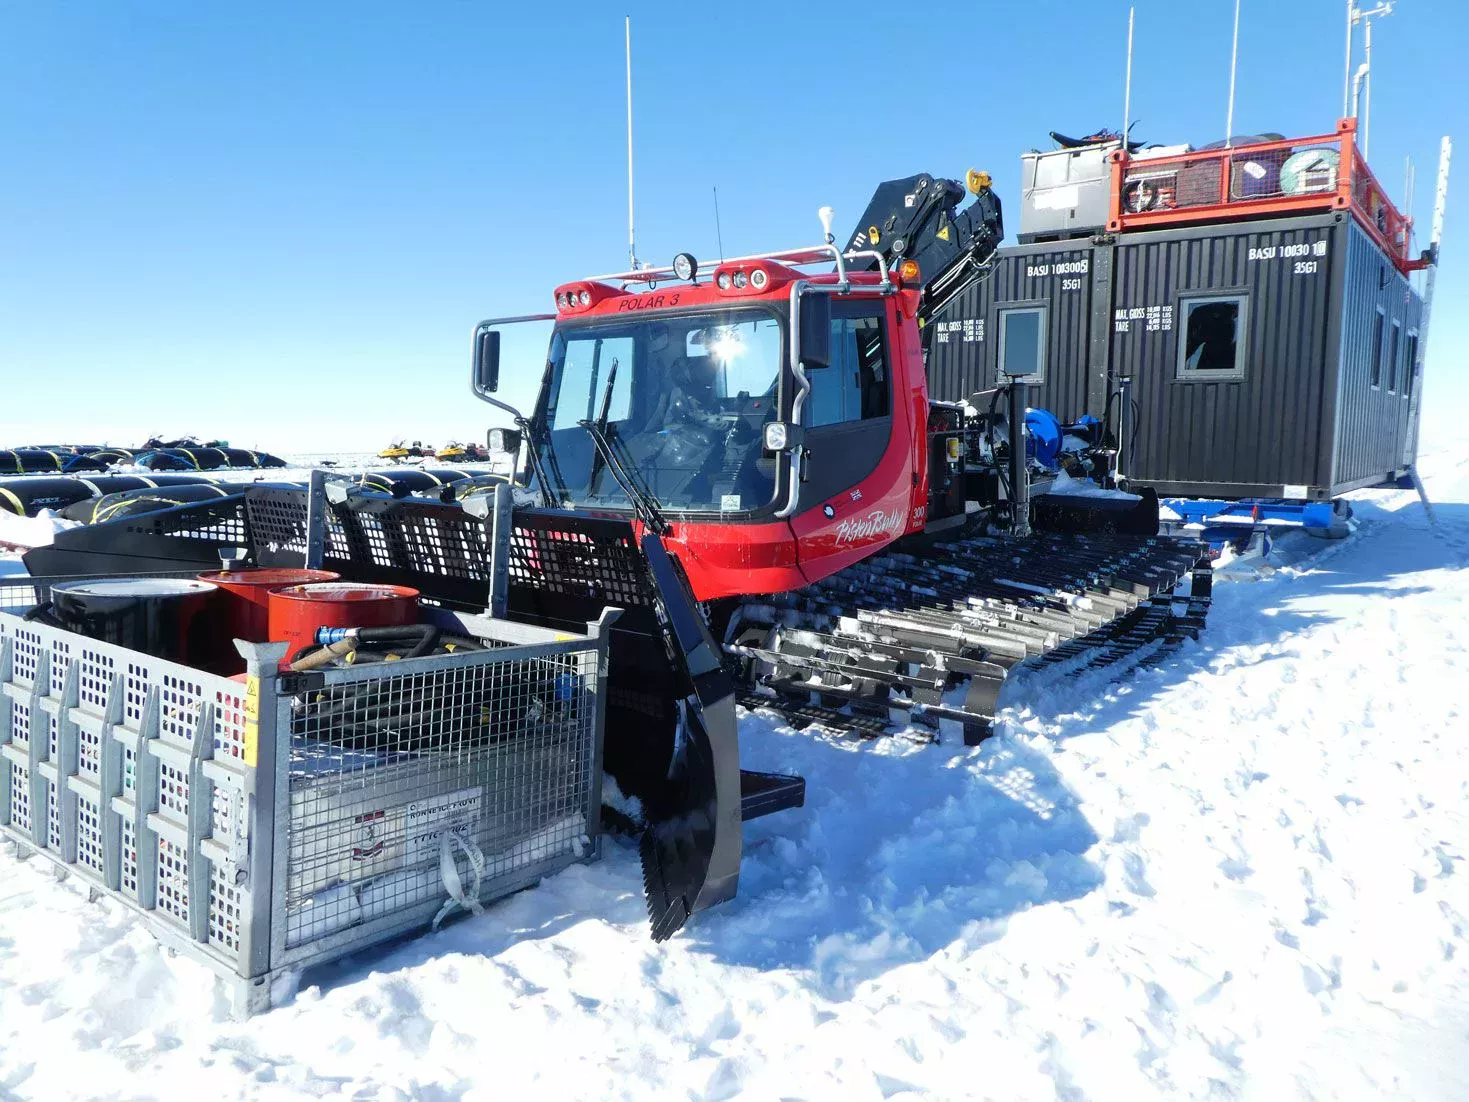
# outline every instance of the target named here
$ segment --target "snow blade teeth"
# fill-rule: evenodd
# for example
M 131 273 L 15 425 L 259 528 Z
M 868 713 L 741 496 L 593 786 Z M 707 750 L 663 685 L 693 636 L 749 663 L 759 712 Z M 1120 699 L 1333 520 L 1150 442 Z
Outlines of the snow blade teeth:
M 670 883 L 689 883 L 691 878 L 680 854 L 681 847 L 670 837 L 669 823 L 650 825 L 641 836 L 639 846 L 646 902 L 649 916 L 651 937 L 656 942 L 663 942 L 679 931 L 686 923 L 691 913 L 689 902 L 683 895 L 670 895 Z M 692 838 L 685 843 L 692 846 Z

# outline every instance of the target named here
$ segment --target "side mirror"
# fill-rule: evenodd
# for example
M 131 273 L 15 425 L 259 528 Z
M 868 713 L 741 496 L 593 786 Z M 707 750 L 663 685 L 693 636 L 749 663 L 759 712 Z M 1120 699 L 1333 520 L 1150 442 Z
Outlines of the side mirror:
M 831 305 L 829 296 L 822 293 L 809 293 L 801 296 L 799 300 L 799 359 L 803 369 L 824 368 L 830 365 L 831 325 Z
M 493 453 L 507 453 L 511 455 L 518 455 L 523 435 L 519 429 L 509 428 L 493 428 L 488 431 L 486 440 L 488 450 Z
M 494 392 L 498 389 L 500 342 L 501 333 L 497 330 L 483 330 L 477 334 L 474 351 L 473 376 L 473 385 L 476 393 L 483 395 Z

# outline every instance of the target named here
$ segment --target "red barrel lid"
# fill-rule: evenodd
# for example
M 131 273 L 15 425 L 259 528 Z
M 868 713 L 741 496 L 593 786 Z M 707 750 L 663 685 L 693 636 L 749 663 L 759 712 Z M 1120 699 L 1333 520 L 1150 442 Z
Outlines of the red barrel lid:
M 275 590 L 271 597 L 299 601 L 348 602 L 417 599 L 420 595 L 418 590 L 408 587 L 383 584 L 335 581 L 295 585 Z
M 242 570 L 225 570 L 197 575 L 199 580 L 217 584 L 247 586 L 279 587 L 312 583 L 334 582 L 340 578 L 340 574 L 330 571 L 293 568 L 261 568 Z

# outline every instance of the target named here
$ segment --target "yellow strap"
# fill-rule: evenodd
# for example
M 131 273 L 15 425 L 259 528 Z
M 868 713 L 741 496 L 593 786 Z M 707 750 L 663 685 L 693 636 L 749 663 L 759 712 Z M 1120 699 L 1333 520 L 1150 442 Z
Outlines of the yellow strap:
M 183 452 L 194 464 L 196 470 L 203 471 L 196 456 L 188 449 L 184 448 L 180 448 L 176 450 Z
M 435 485 L 441 487 L 445 484 L 440 479 L 431 472 L 425 470 L 422 472 L 432 479 Z
M 101 491 L 97 486 L 89 480 L 84 478 L 78 478 L 77 481 L 81 484 L 87 486 L 92 492 L 94 496 L 101 496 Z
M 0 495 L 12 504 L 16 513 L 22 516 L 26 515 L 27 511 L 20 498 L 7 488 L 0 486 Z
M 92 523 L 101 523 L 127 503 L 126 499 L 122 500 L 116 500 L 108 504 L 107 507 L 99 512 L 102 503 L 99 499 L 97 506 L 94 506 Z
M 151 488 L 158 488 L 158 484 L 149 477 L 147 476 L 137 476 L 144 482 L 146 487 Z

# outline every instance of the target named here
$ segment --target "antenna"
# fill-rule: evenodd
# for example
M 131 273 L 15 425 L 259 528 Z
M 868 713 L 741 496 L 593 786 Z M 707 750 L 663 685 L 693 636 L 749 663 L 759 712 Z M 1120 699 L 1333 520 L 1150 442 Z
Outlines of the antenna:
M 722 232 L 718 200 L 717 184 L 713 188 L 714 211 L 716 222 L 716 231 L 721 263 L 725 259 L 725 255 L 722 242 Z
M 1135 14 L 1135 7 L 1130 7 L 1129 11 L 1125 82 L 1124 95 L 1124 111 L 1121 135 L 1123 152 L 1125 156 L 1129 151 L 1128 131 L 1130 126 L 1130 94 L 1132 71 L 1134 22 Z
M 1225 148 L 1232 148 L 1234 108 L 1238 51 L 1239 26 L 1240 16 L 1241 0 L 1235 0 L 1235 4 L 1228 104 L 1226 129 Z
M 1415 170 L 1411 154 L 1405 156 L 1404 204 L 1403 213 L 1411 222 L 1415 185 Z
M 633 171 L 633 125 L 632 102 L 631 61 L 630 16 L 625 16 L 626 99 L 627 126 L 628 198 L 629 252 L 630 268 L 636 270 L 638 266 L 635 247 Z
M 1396 0 L 1385 0 L 1372 9 L 1351 8 L 1349 30 L 1351 25 L 1360 22 L 1364 24 L 1364 59 L 1352 80 L 1351 113 L 1353 117 L 1357 116 L 1359 94 L 1365 81 L 1365 95 L 1362 107 L 1362 155 L 1364 159 L 1368 158 L 1370 141 L 1372 19 L 1391 14 Z
M 1342 118 L 1349 117 L 1350 90 L 1352 81 L 1351 72 L 1353 37 L 1355 18 L 1355 0 L 1346 0 L 1346 45 L 1344 73 Z
M 1405 160 L 1404 205 L 1402 212 L 1405 216 L 1407 227 L 1407 250 L 1411 253 L 1414 235 L 1413 222 L 1413 213 L 1414 195 L 1416 184 L 1416 171 L 1411 155 L 1406 155 Z

